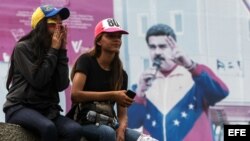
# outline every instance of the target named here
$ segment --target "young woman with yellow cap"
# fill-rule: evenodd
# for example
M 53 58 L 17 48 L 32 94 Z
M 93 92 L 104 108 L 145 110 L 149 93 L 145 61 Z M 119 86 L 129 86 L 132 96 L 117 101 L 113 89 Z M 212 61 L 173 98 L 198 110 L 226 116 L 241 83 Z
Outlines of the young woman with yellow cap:
M 68 65 L 68 60 L 66 46 L 67 27 L 62 25 L 62 20 L 67 19 L 70 14 L 69 10 L 66 8 L 58 8 L 48 5 L 43 5 L 45 6 L 38 7 L 32 15 L 31 22 L 32 31 L 18 41 L 12 53 L 10 65 L 6 86 L 8 90 L 7 99 L 4 105 L 4 111 L 6 115 L 6 122 L 9 123 L 17 124 L 29 130 L 38 135 L 42 141 L 56 141 L 60 139 L 67 141 L 78 141 L 81 137 L 81 126 L 74 121 L 60 114 L 62 109 L 59 105 L 59 92 L 62 91 L 68 87 L 69 83 L 68 72 L 69 74 Z

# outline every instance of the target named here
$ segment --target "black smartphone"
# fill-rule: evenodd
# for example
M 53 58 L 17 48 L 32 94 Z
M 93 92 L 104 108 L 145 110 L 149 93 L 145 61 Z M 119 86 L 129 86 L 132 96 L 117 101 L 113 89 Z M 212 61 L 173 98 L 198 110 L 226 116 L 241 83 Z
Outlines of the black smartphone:
M 131 90 L 127 90 L 126 95 L 131 98 L 132 98 L 133 100 L 136 95 L 136 93 Z

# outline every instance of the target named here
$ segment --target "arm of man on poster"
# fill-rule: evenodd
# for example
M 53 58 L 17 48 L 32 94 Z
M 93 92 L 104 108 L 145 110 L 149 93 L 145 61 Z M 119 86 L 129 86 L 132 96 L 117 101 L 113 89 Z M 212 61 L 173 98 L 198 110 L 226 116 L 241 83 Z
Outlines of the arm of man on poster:
M 205 65 L 199 64 L 198 64 L 192 60 L 179 49 L 181 48 L 178 48 L 176 43 L 174 39 L 170 36 L 166 39 L 166 40 L 168 44 L 173 50 L 173 60 L 175 63 L 184 67 L 191 72 L 192 75 L 196 85 L 199 85 L 204 88 L 204 95 L 203 93 L 204 98 L 208 105 L 213 105 L 218 102 L 220 101 L 228 95 L 229 91 L 225 83 L 217 76 L 215 74 L 210 68 Z

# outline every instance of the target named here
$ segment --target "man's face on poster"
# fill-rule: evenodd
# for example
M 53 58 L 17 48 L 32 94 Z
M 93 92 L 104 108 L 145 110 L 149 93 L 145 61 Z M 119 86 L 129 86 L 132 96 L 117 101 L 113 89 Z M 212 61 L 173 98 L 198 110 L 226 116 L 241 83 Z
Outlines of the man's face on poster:
M 159 56 L 163 59 L 162 62 L 161 68 L 162 67 L 164 66 L 164 63 L 166 63 L 170 61 L 172 62 L 171 58 L 172 56 L 172 50 L 167 44 L 166 40 L 166 36 L 164 35 L 160 35 L 158 36 L 150 36 L 148 39 L 148 48 L 149 46 L 151 60 L 154 61 L 154 59 L 158 56 Z

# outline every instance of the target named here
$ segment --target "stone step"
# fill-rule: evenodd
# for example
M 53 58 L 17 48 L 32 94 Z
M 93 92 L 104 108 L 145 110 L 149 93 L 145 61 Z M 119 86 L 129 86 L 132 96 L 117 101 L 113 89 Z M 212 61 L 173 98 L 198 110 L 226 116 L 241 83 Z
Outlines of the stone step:
M 34 135 L 30 132 L 21 127 L 21 126 L 13 124 L 0 122 L 0 141 L 40 141 L 40 139 L 36 136 Z M 83 141 L 87 141 L 84 137 L 80 140 Z

